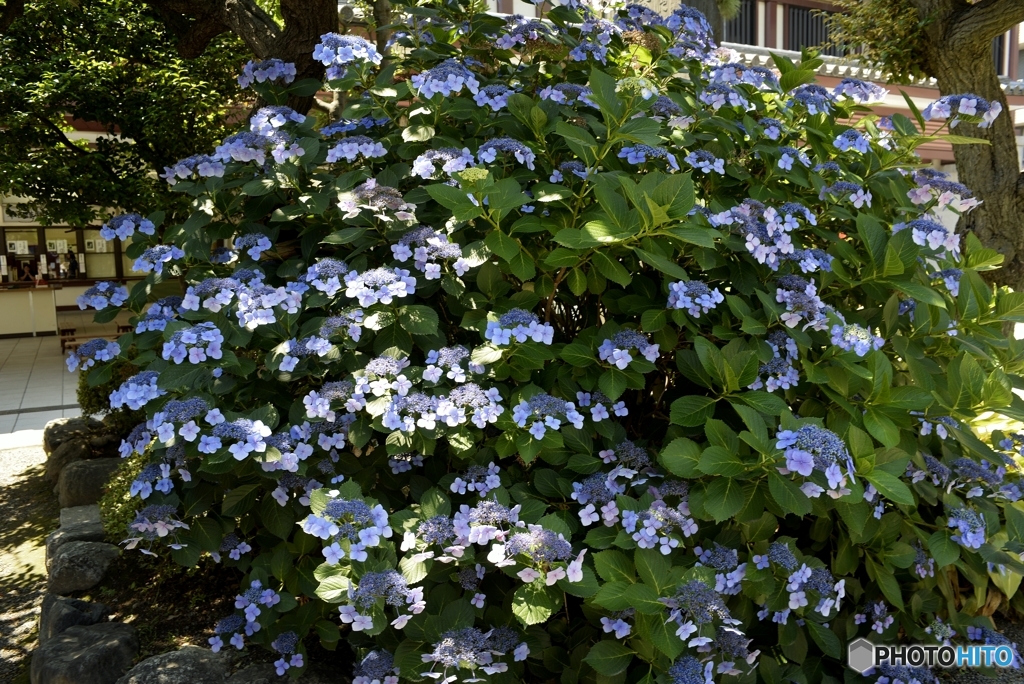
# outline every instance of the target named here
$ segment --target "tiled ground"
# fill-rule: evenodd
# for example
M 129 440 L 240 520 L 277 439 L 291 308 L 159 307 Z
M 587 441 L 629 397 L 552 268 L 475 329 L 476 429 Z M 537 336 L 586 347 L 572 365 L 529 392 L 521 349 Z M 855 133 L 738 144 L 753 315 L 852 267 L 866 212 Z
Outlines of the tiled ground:
M 80 415 L 76 394 L 79 373 L 68 373 L 65 363 L 66 355 L 61 353 L 59 339 L 55 337 L 0 339 L 0 434 L 42 429 L 49 420 L 61 417 L 74 417 Z M 74 327 L 79 341 L 95 336 L 116 334 L 116 322 L 99 325 L 92 322 L 93 312 L 59 313 L 60 328 Z

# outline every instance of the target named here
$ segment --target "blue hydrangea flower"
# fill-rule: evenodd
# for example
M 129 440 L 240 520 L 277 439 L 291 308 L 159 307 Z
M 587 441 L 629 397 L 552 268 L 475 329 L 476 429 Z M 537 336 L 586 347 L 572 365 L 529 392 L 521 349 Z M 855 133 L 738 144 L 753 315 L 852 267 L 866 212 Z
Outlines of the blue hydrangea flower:
M 714 662 L 701 663 L 695 656 L 684 656 L 672 664 L 668 671 L 668 675 L 672 684 L 713 684 L 713 674 Z
M 827 329 L 826 307 L 819 297 L 814 282 L 795 275 L 789 275 L 778 278 L 777 282 L 776 301 L 786 304 L 786 312 L 781 315 L 782 322 L 788 327 L 796 327 L 801 321 L 805 321 L 804 329 L 809 327 L 815 330 L 823 330 Z
M 498 137 L 485 141 L 478 150 L 477 156 L 480 163 L 494 163 L 499 153 L 509 154 L 532 171 L 536 157 L 535 153 L 526 145 L 509 137 Z
M 969 549 L 979 549 L 986 540 L 986 523 L 984 517 L 972 508 L 960 507 L 950 511 L 948 518 L 948 527 L 956 529 L 957 533 L 951 536 L 952 540 Z
M 593 108 L 598 109 L 599 107 L 591 100 L 592 91 L 589 87 L 581 85 L 569 83 L 564 83 L 551 86 L 547 86 L 539 91 L 538 95 L 541 99 L 553 101 L 559 104 L 572 105 L 578 103 L 584 104 Z
M 678 548 L 682 538 L 690 537 L 698 531 L 698 525 L 690 515 L 688 502 L 684 500 L 674 507 L 663 500 L 659 499 L 652 502 L 647 510 L 637 512 L 626 510 L 621 513 L 623 527 L 632 537 L 638 547 L 651 549 L 658 547 L 662 554 L 669 555 L 673 549 Z
M 835 97 L 846 97 L 851 99 L 858 104 L 865 104 L 882 101 L 889 92 L 876 84 L 852 78 L 844 78 L 840 83 L 833 88 L 832 92 Z
M 498 111 L 505 108 L 507 105 L 508 98 L 517 91 L 503 84 L 494 84 L 482 88 L 475 94 L 474 99 L 475 103 L 480 107 L 489 106 L 492 111 Z
M 779 147 L 780 158 L 778 162 L 778 167 L 783 170 L 790 171 L 795 161 L 799 161 L 804 167 L 810 167 L 811 161 L 803 151 L 792 147 Z
M 399 669 L 395 666 L 393 654 L 385 650 L 378 649 L 369 652 L 354 668 L 352 684 L 398 684 Z
M 770 392 L 780 389 L 788 389 L 799 383 L 800 378 L 799 373 L 792 363 L 799 358 L 797 344 L 784 331 L 776 330 L 767 336 L 766 341 L 774 352 L 774 357 L 767 363 L 760 365 L 757 378 L 748 388 L 759 389 L 763 388 Z
M 111 306 L 119 307 L 127 301 L 129 294 L 127 287 L 113 282 L 103 281 L 91 286 L 75 300 L 80 309 L 84 310 L 91 307 L 100 310 Z
M 953 115 L 953 119 L 949 123 L 949 127 L 953 128 L 962 120 L 961 116 L 979 117 L 983 120 L 978 124 L 979 128 L 988 128 L 1002 111 L 1002 105 L 998 102 L 990 102 L 979 96 L 972 94 L 945 95 L 923 109 L 922 114 L 925 120 L 940 119 L 945 119 Z
M 333 163 L 343 159 L 350 162 L 356 162 L 361 156 L 365 160 L 383 157 L 387 154 L 387 150 L 381 143 L 363 135 L 348 136 L 329 148 L 326 159 L 327 163 Z
M 240 88 L 248 88 L 254 83 L 278 83 L 287 85 L 293 82 L 296 76 L 296 68 L 294 63 L 286 62 L 276 58 L 258 61 L 249 60 L 243 68 L 242 73 L 236 78 Z
M 158 274 L 162 273 L 164 265 L 172 261 L 184 258 L 185 254 L 184 251 L 175 245 L 157 245 L 157 246 L 146 249 L 140 257 L 133 263 L 132 270 L 136 272 L 145 273 L 152 271 Z
M 534 417 L 539 419 L 532 422 L 529 432 L 535 439 L 542 440 L 547 429 L 559 430 L 564 419 L 578 429 L 583 428 L 583 416 L 576 411 L 574 403 L 563 400 L 544 393 L 540 393 L 528 399 L 522 399 L 513 411 L 513 419 L 519 427 L 526 427 L 527 421 Z
M 191 364 L 198 364 L 210 359 L 220 359 L 223 355 L 222 346 L 224 342 L 224 336 L 214 323 L 209 321 L 204 321 L 193 326 L 176 331 L 168 341 L 164 343 L 161 357 L 165 360 L 170 360 L 179 365 L 187 359 Z
M 320 37 L 320 42 L 314 48 L 312 58 L 327 67 L 326 76 L 329 81 L 344 77 L 348 66 L 354 64 L 370 64 L 377 65 L 381 64 L 383 57 L 377 50 L 374 44 L 359 36 L 348 34 L 327 33 Z
M 412 257 L 416 268 L 425 274 L 425 280 L 439 280 L 441 273 L 441 262 L 454 259 L 452 266 L 458 276 L 463 276 L 469 269 L 469 262 L 462 257 L 462 249 L 460 245 L 450 242 L 448 235 L 427 226 L 422 226 L 403 235 L 396 244 L 391 245 L 392 253 L 396 260 L 403 263 Z
M 759 124 L 762 128 L 765 136 L 769 139 L 775 141 L 779 140 L 784 130 L 782 122 L 774 118 L 765 117 L 759 120 Z
M 674 154 L 662 147 L 655 147 L 642 144 L 635 144 L 630 146 L 626 146 L 621 149 L 618 154 L 618 158 L 626 159 L 629 163 L 639 165 L 655 159 L 665 159 L 673 170 L 679 170 L 679 165 Z
M 84 371 L 94 366 L 97 361 L 103 362 L 112 360 L 121 352 L 120 346 L 115 342 L 102 339 L 92 339 L 79 346 L 77 350 L 70 352 L 66 362 L 69 371 L 73 372 L 79 368 Z
M 101 237 L 105 240 L 112 240 L 116 237 L 124 241 L 132 236 L 136 230 L 147 235 L 155 235 L 155 225 L 148 219 L 137 213 L 128 213 L 113 217 L 103 224 L 100 230 Z
M 724 301 L 724 297 L 717 288 L 709 288 L 707 284 L 696 280 L 669 283 L 668 309 L 684 309 L 695 318 L 700 318 L 702 313 L 708 313 Z
M 300 124 L 305 122 L 305 116 L 286 106 L 275 105 L 260 108 L 250 119 L 250 131 L 256 135 L 268 137 L 273 136 L 281 128 L 290 122 Z
M 382 127 L 392 120 L 388 116 L 380 117 L 366 116 L 355 120 L 343 119 L 329 124 L 319 129 L 320 135 L 326 138 L 345 133 L 355 131 L 362 128 L 368 131 L 376 127 Z
M 785 468 L 779 469 L 783 474 L 796 473 L 808 478 L 816 470 L 824 474 L 830 496 L 837 498 L 847 493 L 847 477 L 852 479 L 854 475 L 854 466 L 852 456 L 841 438 L 830 430 L 812 424 L 802 426 L 796 430 L 782 430 L 778 432 L 776 448 L 783 450 L 786 461 Z M 801 488 L 809 497 L 814 498 L 827 490 L 808 480 Z
M 551 28 L 539 19 L 528 19 L 521 15 L 515 14 L 507 17 L 502 32 L 495 41 L 495 46 L 504 50 L 514 49 L 518 45 L 525 45 L 529 42 L 551 38 Z
M 529 340 L 550 345 L 553 341 L 554 328 L 549 324 L 542 323 L 536 315 L 522 309 L 514 308 L 505 313 L 496 321 L 489 321 L 485 331 L 485 338 L 498 346 L 509 345 L 514 338 L 517 343 L 523 343 Z
M 872 196 L 870 192 L 858 184 L 846 181 L 838 181 L 829 186 L 823 187 L 819 194 L 819 199 L 824 200 L 829 197 L 835 200 L 844 199 L 852 203 L 854 207 L 859 209 L 863 206 L 871 207 Z
M 164 167 L 164 172 L 158 176 L 165 180 L 170 186 L 174 186 L 181 180 L 191 179 L 195 173 L 201 178 L 214 177 L 223 177 L 225 169 L 224 163 L 213 156 L 207 155 L 194 155 L 178 161 L 172 167 Z
M 177 296 L 171 296 L 162 298 L 153 303 L 142 316 L 140 316 L 136 324 L 135 332 L 139 334 L 149 331 L 164 331 L 168 322 L 177 318 L 180 312 L 184 310 L 181 305 L 184 298 Z
M 437 172 L 436 164 L 441 164 L 442 171 L 449 175 L 466 169 L 475 163 L 474 155 L 467 148 L 442 148 L 434 150 L 429 150 L 421 154 L 413 161 L 411 175 L 430 180 Z
M 831 340 L 833 344 L 847 351 L 853 351 L 859 356 L 863 357 L 870 351 L 880 349 L 885 343 L 884 339 L 873 334 L 867 329 L 857 324 L 850 324 L 840 325 L 832 325 L 831 334 Z
M 125 540 L 127 551 L 137 548 L 139 543 L 143 541 L 151 542 L 168 537 L 174 542 L 170 546 L 175 549 L 183 547 L 177 540 L 177 529 L 187 529 L 188 525 L 178 519 L 176 507 L 168 505 L 150 505 L 137 512 L 134 519 L 128 526 L 128 533 L 136 536 Z M 155 556 L 156 554 L 147 549 L 140 549 L 144 554 Z
M 459 94 L 464 86 L 472 94 L 477 94 L 480 85 L 474 73 L 456 59 L 450 58 L 436 66 L 411 77 L 411 83 L 414 90 L 423 98 L 429 99 L 438 93 L 448 98 L 453 94 Z
M 390 304 L 396 298 L 404 298 L 413 295 L 416 289 L 416 281 L 406 269 L 382 267 L 369 270 L 362 273 L 352 270 L 345 276 L 346 296 L 357 299 L 361 307 L 367 307 L 377 303 Z
M 255 260 L 259 260 L 262 252 L 270 250 L 273 246 L 268 236 L 261 233 L 250 233 L 238 237 L 234 239 L 234 246 L 239 249 L 247 250 L 246 252 L 251 259 Z
M 132 410 L 137 410 L 150 401 L 167 393 L 157 386 L 158 372 L 154 371 L 143 371 L 123 382 L 110 396 L 110 406 L 115 409 L 125 406 Z
M 852 149 L 863 154 L 870 152 L 870 142 L 860 132 L 854 129 L 848 129 L 835 138 L 833 144 L 839 151 L 844 152 Z
M 724 166 L 726 160 L 715 157 L 711 152 L 703 150 L 694 150 L 683 159 L 688 164 L 706 174 L 714 172 L 724 175 L 725 171 Z
M 739 91 L 727 85 L 717 84 L 713 83 L 705 87 L 702 91 L 699 97 L 700 101 L 709 106 L 716 112 L 723 106 L 738 107 L 746 108 L 749 104 Z
M 791 93 L 793 100 L 802 104 L 807 110 L 809 114 L 814 115 L 821 113 L 826 114 L 830 113 L 833 108 L 835 100 L 835 96 L 828 90 L 816 84 L 805 84 L 795 89 Z

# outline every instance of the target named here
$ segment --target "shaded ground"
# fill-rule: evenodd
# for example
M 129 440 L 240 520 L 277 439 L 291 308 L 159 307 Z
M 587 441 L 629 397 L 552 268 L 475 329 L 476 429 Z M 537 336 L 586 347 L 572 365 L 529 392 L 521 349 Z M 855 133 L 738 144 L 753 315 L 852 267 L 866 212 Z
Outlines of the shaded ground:
M 188 644 L 206 648 L 215 623 L 220 619 L 234 613 L 234 601 L 242 574 L 235 569 L 217 565 L 207 558 L 197 568 L 185 569 L 163 558 L 153 558 L 137 552 L 126 552 L 111 566 L 103 583 L 80 597 L 106 604 L 111 610 L 110 620 L 132 624 L 139 632 L 140 654 L 137 660 L 177 649 Z M 350 673 L 354 663 L 351 650 L 342 645 L 334 652 L 326 651 L 313 636 L 306 641 L 309 661 L 330 666 L 342 673 Z M 264 649 L 250 645 L 242 654 L 228 648 L 235 657 L 234 670 L 256 663 L 272 661 L 279 657 Z M 346 676 L 337 681 L 348 681 Z
M 110 620 L 131 624 L 138 630 L 140 642 L 140 659 L 177 649 L 186 644 L 208 647 L 207 639 L 212 635 L 212 628 L 216 621 L 234 612 L 234 600 L 241 574 L 230 568 L 218 567 L 210 561 L 192 569 L 185 569 L 165 559 L 148 557 L 138 552 L 127 551 L 111 565 L 102 584 L 80 597 L 107 605 L 111 609 Z
M 51 487 L 43 478 L 45 455 L 41 447 L 23 447 L 0 450 L 0 682 L 15 682 L 27 668 L 28 657 L 36 644 L 38 611 L 46 585 L 44 542 L 46 536 L 59 525 L 59 507 Z

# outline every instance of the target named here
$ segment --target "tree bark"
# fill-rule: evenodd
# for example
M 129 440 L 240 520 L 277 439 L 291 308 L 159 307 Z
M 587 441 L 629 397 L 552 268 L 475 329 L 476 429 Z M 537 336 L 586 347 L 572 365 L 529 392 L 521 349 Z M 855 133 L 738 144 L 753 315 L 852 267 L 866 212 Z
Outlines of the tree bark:
M 214 38 L 225 32 L 233 32 L 243 40 L 258 60 L 276 58 L 296 64 L 297 79 L 310 78 L 323 79 L 324 66 L 312 59 L 313 49 L 323 34 L 338 30 L 337 4 L 335 0 L 281 0 L 281 13 L 285 24 L 283 28 L 252 0 L 147 0 L 178 39 L 178 50 L 183 58 L 194 58 L 200 55 Z M 288 105 L 301 113 L 306 113 L 313 107 L 313 96 L 290 98 Z
M 382 27 L 390 25 L 392 18 L 391 3 L 387 0 L 372 0 L 372 9 L 376 44 L 378 52 L 383 55 L 386 53 L 386 47 L 391 31 Z
M 1024 178 L 1021 174 L 1012 117 L 996 71 L 992 53 L 992 39 L 1024 19 L 1024 0 L 985 0 L 974 5 L 958 0 L 912 0 L 922 18 L 931 17 L 932 21 L 925 27 L 925 53 L 929 73 L 937 79 L 941 95 L 973 93 L 1002 106 L 1003 111 L 988 130 L 969 124 L 962 124 L 953 130 L 956 134 L 983 139 L 991 144 L 955 145 L 954 152 L 959 180 L 973 191 L 983 203 L 961 219 L 958 228 L 961 233 L 972 232 L 987 246 L 1004 254 L 1003 268 L 989 274 L 993 282 L 1020 290 L 1024 287 Z

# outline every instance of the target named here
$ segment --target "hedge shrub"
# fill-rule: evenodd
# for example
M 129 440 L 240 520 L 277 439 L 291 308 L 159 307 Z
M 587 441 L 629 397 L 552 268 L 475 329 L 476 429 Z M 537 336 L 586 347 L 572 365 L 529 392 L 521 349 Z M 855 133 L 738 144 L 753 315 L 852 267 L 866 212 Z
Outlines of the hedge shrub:
M 685 6 L 665 18 L 637 5 L 596 12 L 571 0 L 539 20 L 487 15 L 457 2 L 405 6 L 387 58 L 361 37 L 327 34 L 313 55 L 327 66 L 327 88 L 347 100 L 342 120 L 327 123 L 284 106 L 325 86 L 292 80 L 287 64 L 249 64 L 243 77 L 270 104 L 212 154 L 179 161 L 164 176 L 192 200 L 192 214 L 180 225 L 134 214 L 111 219 L 108 230 L 133 237 L 128 252 L 146 277 L 129 292 L 103 293 L 101 318 L 129 307 L 138 327 L 118 344 L 137 347 L 140 372 L 111 394 L 112 405 L 148 411 L 122 449 L 150 455 L 133 488 L 140 499 L 128 546 L 194 565 L 205 553 L 246 573 L 233 614 L 215 626 L 214 649 L 256 644 L 278 652 L 278 671 L 298 675 L 309 640 L 356 649 L 358 684 L 405 681 L 648 682 L 830 682 L 858 678 L 843 667 L 845 641 L 868 633 L 881 640 L 1001 640 L 989 616 L 1003 595 L 1018 606 L 1024 512 L 1018 478 L 1023 436 L 998 431 L 982 439 L 970 427 L 981 414 L 1022 420 L 1022 345 L 1003 331 L 1024 317 L 1024 295 L 992 288 L 982 277 L 1002 256 L 943 225 L 938 215 L 971 210 L 971 191 L 923 165 L 915 154 L 928 118 L 987 127 L 999 109 L 971 96 L 946 97 L 914 116 L 877 117 L 864 105 L 884 94 L 877 86 L 847 79 L 831 91 L 814 84 L 816 57 L 774 58 L 775 70 L 743 66 L 712 43 L 705 18 Z M 927 670 L 882 669 L 887 681 L 933 681 Z M 100 362 L 88 375 L 94 385 L 108 380 L 111 365 Z

